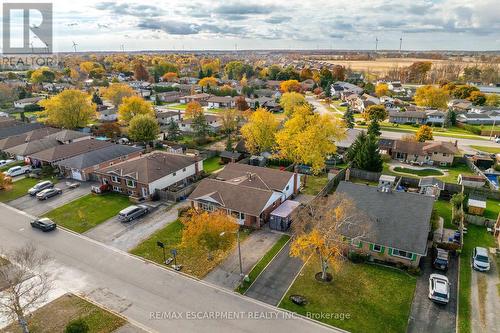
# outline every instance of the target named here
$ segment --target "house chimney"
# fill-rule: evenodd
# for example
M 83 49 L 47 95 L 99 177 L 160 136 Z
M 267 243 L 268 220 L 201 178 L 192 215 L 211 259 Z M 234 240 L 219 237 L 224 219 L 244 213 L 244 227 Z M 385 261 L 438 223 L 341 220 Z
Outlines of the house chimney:
M 455 147 L 458 147 L 458 140 L 455 140 L 455 145 L 454 143 Z

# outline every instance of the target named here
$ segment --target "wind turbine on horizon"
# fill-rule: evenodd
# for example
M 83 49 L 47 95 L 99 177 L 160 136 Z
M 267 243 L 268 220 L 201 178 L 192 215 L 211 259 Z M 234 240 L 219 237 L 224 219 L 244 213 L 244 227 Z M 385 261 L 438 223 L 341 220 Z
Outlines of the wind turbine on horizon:
M 379 40 L 377 36 L 376 39 L 376 45 L 375 52 L 378 52 L 378 44 Z
M 399 51 L 399 53 L 401 53 L 402 47 L 402 43 L 403 39 L 401 34 L 400 40 Z
M 77 52 L 76 47 L 78 44 L 77 44 L 73 41 L 72 41 L 75 54 Z

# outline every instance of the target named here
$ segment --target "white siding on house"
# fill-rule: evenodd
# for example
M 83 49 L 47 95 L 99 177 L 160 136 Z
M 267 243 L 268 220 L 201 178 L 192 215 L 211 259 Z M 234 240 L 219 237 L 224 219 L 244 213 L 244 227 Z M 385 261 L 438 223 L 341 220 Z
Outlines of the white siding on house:
M 263 211 L 269 207 L 277 200 L 281 198 L 282 202 L 283 201 L 282 194 L 278 192 L 273 192 L 273 193 L 268 201 L 265 206 L 263 210 Z M 278 205 L 279 207 L 279 204 Z
M 187 167 L 184 172 L 183 169 L 177 170 L 177 171 L 164 177 L 150 183 L 149 186 L 149 193 L 154 193 L 155 189 L 163 189 L 172 185 L 188 177 L 195 175 L 196 171 L 195 166 L 196 163 L 194 163 Z

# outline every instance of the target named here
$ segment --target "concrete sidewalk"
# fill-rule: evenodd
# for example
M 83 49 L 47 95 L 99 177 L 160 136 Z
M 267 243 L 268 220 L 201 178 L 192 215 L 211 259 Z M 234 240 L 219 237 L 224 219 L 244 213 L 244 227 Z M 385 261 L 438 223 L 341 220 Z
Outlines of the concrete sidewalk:
M 275 306 L 277 306 L 284 295 L 303 266 L 303 262 L 298 258 L 293 258 L 289 256 L 290 246 L 290 242 L 288 242 L 249 288 L 245 294 L 247 296 Z
M 267 253 L 281 236 L 281 234 L 270 230 L 267 228 L 252 232 L 245 241 L 241 243 L 242 265 L 244 274 L 248 274 L 256 263 Z M 221 287 L 233 290 L 238 286 L 240 279 L 238 248 L 236 247 L 226 260 L 210 272 L 204 279 L 206 281 Z

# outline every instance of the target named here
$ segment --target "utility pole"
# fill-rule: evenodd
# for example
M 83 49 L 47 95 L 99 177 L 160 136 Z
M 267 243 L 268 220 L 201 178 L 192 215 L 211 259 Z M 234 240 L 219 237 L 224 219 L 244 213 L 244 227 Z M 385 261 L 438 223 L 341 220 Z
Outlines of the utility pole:
M 403 39 L 402 38 L 402 34 L 400 38 L 399 53 L 401 53 L 402 47 L 402 43 Z

